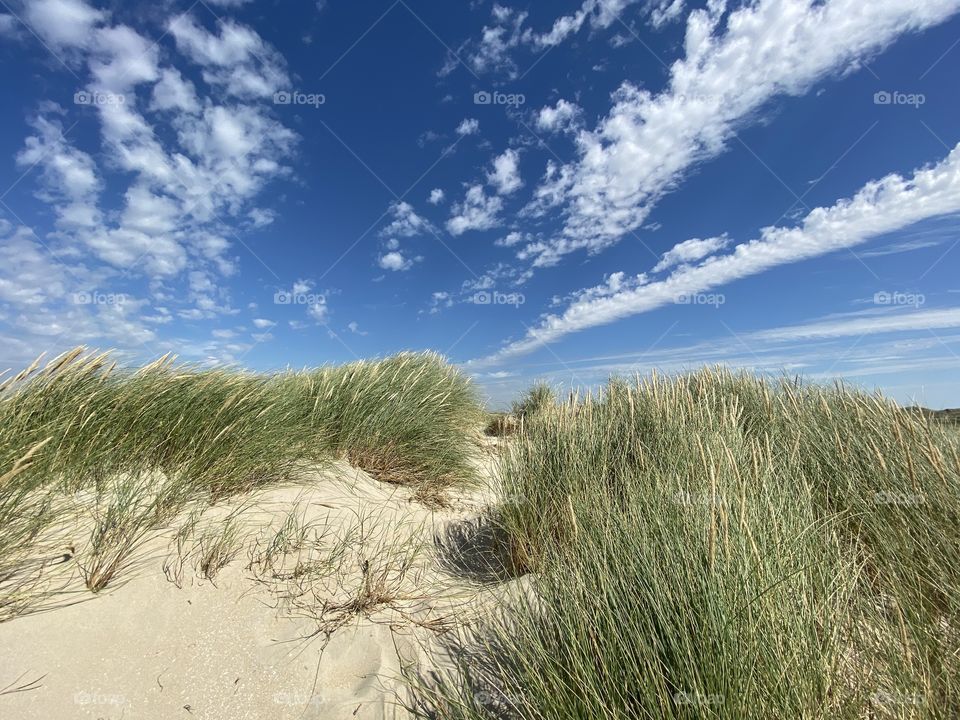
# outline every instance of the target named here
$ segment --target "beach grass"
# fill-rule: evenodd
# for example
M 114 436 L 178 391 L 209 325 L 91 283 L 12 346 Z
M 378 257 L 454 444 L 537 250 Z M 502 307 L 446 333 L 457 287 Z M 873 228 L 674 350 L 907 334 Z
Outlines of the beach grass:
M 858 391 L 709 369 L 681 376 L 613 379 L 601 391 L 560 399 L 549 385 L 536 385 L 503 414 L 485 416 L 470 381 L 436 354 L 409 354 L 333 367 L 265 374 L 178 364 L 169 356 L 140 368 L 118 367 L 108 355 L 78 349 L 0 382 L 0 622 L 30 611 L 52 594 L 50 567 L 76 567 L 88 596 L 119 585 L 136 561 L 137 550 L 162 527 L 171 531 L 178 557 L 163 568 L 177 585 L 190 565 L 209 582 L 245 551 L 239 514 L 256 490 L 293 480 L 335 461 L 346 461 L 380 481 L 408 487 L 412 498 L 433 506 L 476 480 L 473 456 L 485 419 L 500 454 L 495 503 L 483 523 L 507 554 L 502 568 L 516 579 L 498 591 L 497 610 L 480 623 L 449 624 L 453 666 L 428 678 L 412 677 L 415 713 L 440 720 L 599 718 L 603 719 L 948 718 L 960 716 L 960 433 L 935 417 Z M 404 579 L 422 547 L 392 547 L 396 528 L 364 516 L 344 535 L 304 521 L 296 508 L 248 550 L 250 569 L 301 616 L 316 617 L 327 632 L 399 602 L 407 592 Z M 344 562 L 363 571 L 343 592 L 337 572 Z M 238 509 L 200 523 L 206 508 Z M 86 535 L 83 544 L 63 546 L 78 526 Z
M 881 398 L 843 389 L 770 382 L 725 371 L 703 371 L 683 376 L 611 381 L 600 393 L 548 404 L 528 416 L 504 453 L 499 505 L 490 517 L 505 535 L 529 590 L 480 629 L 461 634 L 456 673 L 415 682 L 418 712 L 425 716 L 462 719 L 497 718 L 947 718 L 960 716 L 960 467 L 957 433 Z
M 344 459 L 381 481 L 408 486 L 423 503 L 442 504 L 450 487 L 475 480 L 470 455 L 483 415 L 471 381 L 437 355 L 405 353 L 380 360 L 269 374 L 177 364 L 169 355 L 140 368 L 120 368 L 109 355 L 78 348 L 43 365 L 39 362 L 0 383 L 0 619 L 16 612 L 31 570 L 48 551 L 37 546 L 46 529 L 74 521 L 70 513 L 92 516 L 91 552 L 81 565 L 88 587 L 96 592 L 110 582 L 132 549 L 149 531 L 170 521 L 190 501 L 211 503 L 296 477 L 299 472 Z M 224 557 L 224 548 L 215 545 L 210 557 L 212 570 Z

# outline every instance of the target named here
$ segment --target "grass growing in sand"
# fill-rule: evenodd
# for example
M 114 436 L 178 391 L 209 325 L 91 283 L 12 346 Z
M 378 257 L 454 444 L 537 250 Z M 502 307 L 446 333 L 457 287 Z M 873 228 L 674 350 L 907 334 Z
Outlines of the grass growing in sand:
M 548 386 L 536 386 L 488 429 L 503 436 L 498 505 L 490 515 L 490 550 L 506 548 L 501 570 L 527 576 L 525 582 L 502 590 L 501 613 L 448 633 L 458 647 L 450 674 L 416 684 L 416 710 L 440 720 L 601 718 L 605 719 L 948 718 L 960 716 L 960 433 L 916 411 L 859 393 L 708 370 L 679 378 L 611 381 L 602 393 L 559 402 Z M 360 506 L 355 522 L 337 529 L 296 506 L 247 546 L 241 515 L 254 490 L 296 478 L 301 471 L 339 458 L 384 482 L 409 486 L 420 501 L 437 504 L 454 485 L 472 479 L 473 436 L 483 419 L 469 381 L 434 355 L 402 355 L 375 362 L 269 375 L 176 365 L 166 358 L 138 370 L 117 369 L 106 356 L 75 351 L 0 383 L 0 622 L 32 609 L 53 591 L 45 581 L 51 567 L 74 567 L 93 593 L 121 583 L 145 540 L 166 527 L 176 552 L 163 569 L 176 585 L 191 571 L 213 581 L 224 566 L 246 553 L 252 578 L 272 590 L 285 613 L 317 620 L 317 633 L 328 636 L 361 618 L 399 619 L 438 631 L 452 630 L 450 617 L 406 618 L 407 604 L 429 601 L 435 586 L 421 588 L 422 527 L 409 528 L 409 542 L 397 542 L 397 520 Z M 77 527 L 85 529 L 84 544 L 64 545 Z
M 511 545 L 514 563 L 530 571 L 531 594 L 469 637 L 456 674 L 418 686 L 419 710 L 425 716 L 460 720 L 503 717 L 540 719 L 593 718 L 948 718 L 960 716 L 960 445 L 955 432 L 881 399 L 844 390 L 767 383 L 752 377 L 706 371 L 675 379 L 613 380 L 601 394 L 545 407 L 527 417 L 504 457 L 501 504 L 494 518 Z
M 57 546 L 40 547 L 47 529 L 69 523 L 77 513 L 94 516 L 88 552 L 79 562 L 88 587 L 96 592 L 111 582 L 134 547 L 152 529 L 169 522 L 189 501 L 209 503 L 294 477 L 298 471 L 343 458 L 382 481 L 410 486 L 422 502 L 442 502 L 448 488 L 473 476 L 468 456 L 472 434 L 482 417 L 472 386 L 459 372 L 434 354 L 402 354 L 382 360 L 269 375 L 178 365 L 168 356 L 136 370 L 117 367 L 106 354 L 89 353 L 80 347 L 40 367 L 39 362 L 0 384 L 0 620 L 17 614 L 40 576 L 37 569 Z M 205 550 L 211 575 L 234 553 L 229 537 L 207 538 Z

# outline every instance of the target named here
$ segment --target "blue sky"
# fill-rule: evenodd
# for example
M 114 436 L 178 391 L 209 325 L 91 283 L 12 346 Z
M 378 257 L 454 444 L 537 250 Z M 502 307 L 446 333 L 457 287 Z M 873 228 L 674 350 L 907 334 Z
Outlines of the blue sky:
M 446 355 L 478 380 L 492 405 L 503 405 L 537 377 L 560 386 L 593 386 L 612 374 L 678 370 L 713 364 L 844 381 L 936 407 L 960 405 L 956 370 L 960 356 L 960 123 L 960 0 L 708 0 L 607 0 L 439 3 L 414 0 L 99 2 L 92 0 L 0 0 L 0 366 L 15 368 L 78 344 L 110 349 L 134 363 L 171 351 L 190 363 L 231 363 L 256 370 L 309 366 L 429 348 Z

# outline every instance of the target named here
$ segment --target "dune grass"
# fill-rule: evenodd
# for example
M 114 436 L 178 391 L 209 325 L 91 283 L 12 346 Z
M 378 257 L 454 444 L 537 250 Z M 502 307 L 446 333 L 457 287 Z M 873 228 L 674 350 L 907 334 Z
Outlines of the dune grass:
M 843 390 L 764 382 L 749 376 L 705 371 L 675 379 L 615 380 L 599 395 L 548 406 L 528 416 L 505 456 L 497 523 L 508 538 L 517 565 L 529 570 L 529 589 L 510 609 L 467 637 L 456 674 L 417 686 L 418 709 L 425 716 L 462 719 L 497 718 L 947 718 L 960 716 L 960 469 L 958 434 L 881 399 Z
M 78 348 L 42 366 L 38 363 L 0 384 L 0 618 L 18 602 L 9 587 L 21 587 L 29 561 L 25 556 L 44 529 L 64 520 L 64 498 L 88 493 L 95 513 L 91 555 L 83 572 L 92 591 L 104 587 L 122 564 L 122 560 L 149 529 L 167 522 L 191 499 L 210 502 L 292 478 L 301 470 L 344 458 L 381 481 L 410 486 L 423 502 L 441 503 L 451 485 L 471 481 L 470 444 L 482 416 L 471 382 L 434 354 L 402 354 L 382 360 L 266 375 L 230 369 L 207 369 L 177 364 L 168 356 L 139 369 L 119 368 L 108 356 Z
M 552 387 L 545 383 L 540 382 L 535 384 L 516 401 L 512 405 L 512 415 L 520 421 L 544 411 L 556 404 L 556 394 Z

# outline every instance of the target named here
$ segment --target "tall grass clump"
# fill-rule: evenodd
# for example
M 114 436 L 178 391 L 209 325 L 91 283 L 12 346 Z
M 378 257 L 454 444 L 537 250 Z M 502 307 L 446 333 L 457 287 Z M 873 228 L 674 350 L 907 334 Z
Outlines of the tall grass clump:
M 503 462 L 503 503 L 496 515 L 518 565 L 530 570 L 529 588 L 507 612 L 471 637 L 458 674 L 419 686 L 419 709 L 441 718 L 948 718 L 960 715 L 960 466 L 957 435 L 878 397 L 787 382 L 776 384 L 723 371 L 704 371 L 683 377 L 611 382 L 603 393 L 550 407 L 525 424 Z
M 383 481 L 410 486 L 421 499 L 438 503 L 453 484 L 471 480 L 470 448 L 482 414 L 471 382 L 437 355 L 407 353 L 377 361 L 266 375 L 230 369 L 207 369 L 177 364 L 168 356 L 135 370 L 118 367 L 107 354 L 90 353 L 79 347 L 41 367 L 39 362 L 0 384 L 0 610 L 4 601 L 4 581 L 22 574 L 24 549 L 57 518 L 62 499 L 88 490 L 105 511 L 97 513 L 91 544 L 103 549 L 88 576 L 98 590 L 123 562 L 116 549 L 125 551 L 152 526 L 169 520 L 188 500 L 211 501 L 291 478 L 301 470 L 344 458 Z M 159 476 L 165 490 L 146 499 L 146 491 Z
M 556 402 L 556 395 L 553 389 L 548 384 L 540 382 L 532 386 L 520 399 L 512 404 L 512 414 L 517 418 L 523 420 L 534 416 L 553 406 Z
M 270 375 L 175 365 L 168 356 L 135 371 L 118 368 L 104 355 L 86 354 L 80 349 L 54 360 L 43 370 L 32 369 L 0 392 L 0 467 L 18 471 L 21 484 L 60 482 L 71 489 L 117 474 L 163 473 L 184 478 L 216 495 L 224 495 L 284 479 L 300 466 L 338 457 L 351 458 L 386 481 L 443 489 L 468 474 L 467 447 L 481 415 L 470 381 L 433 354 L 403 354 L 383 360 Z

